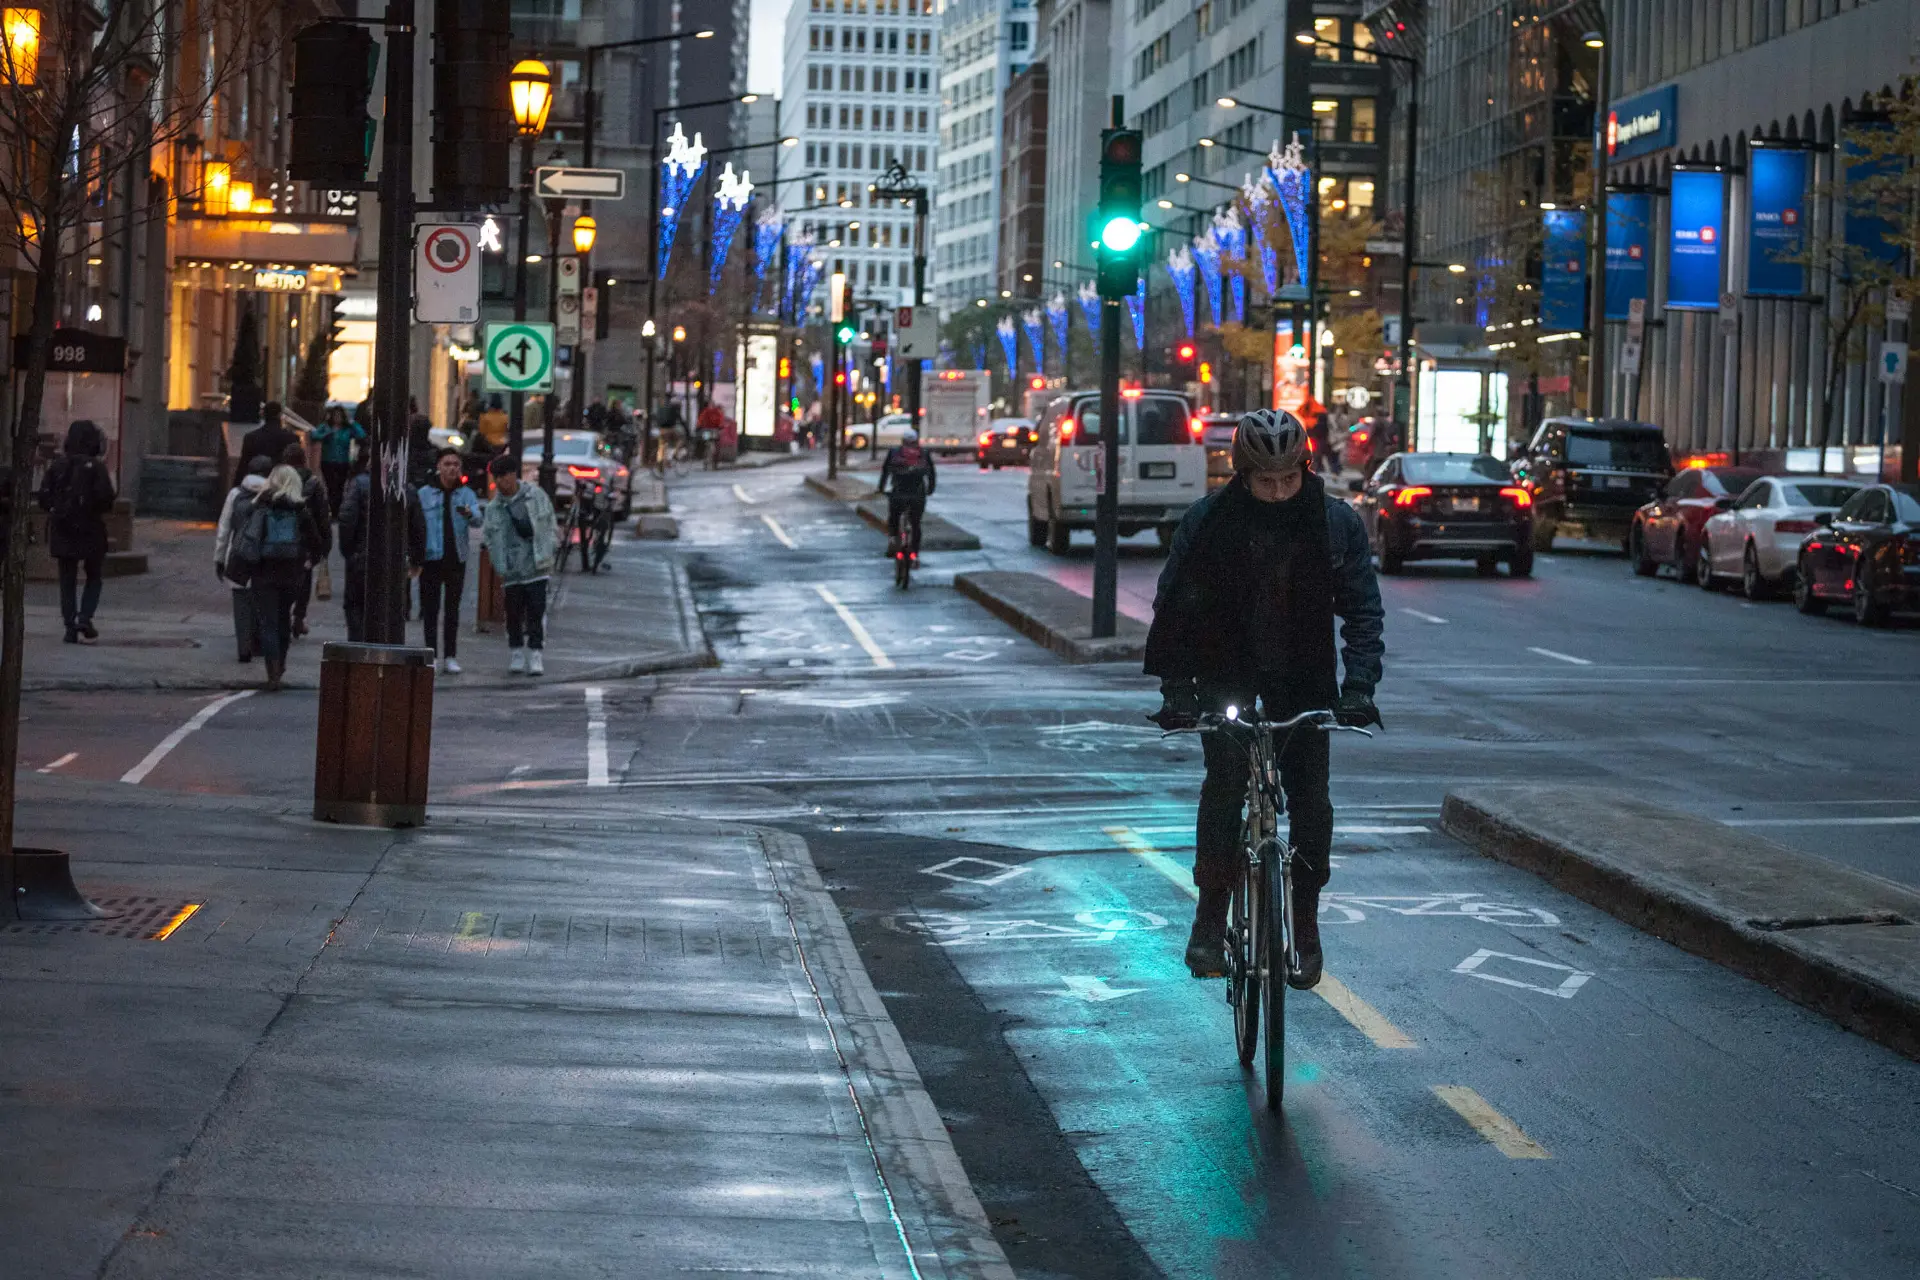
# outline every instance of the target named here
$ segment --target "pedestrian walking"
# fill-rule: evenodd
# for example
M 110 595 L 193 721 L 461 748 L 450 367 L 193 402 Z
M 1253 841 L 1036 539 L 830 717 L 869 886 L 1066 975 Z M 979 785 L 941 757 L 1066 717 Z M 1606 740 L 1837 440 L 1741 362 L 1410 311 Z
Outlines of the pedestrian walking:
M 350 420 L 344 407 L 336 405 L 327 408 L 322 424 L 312 432 L 313 439 L 321 446 L 320 468 L 327 494 L 330 517 L 337 521 L 348 480 L 351 476 L 356 446 L 363 446 L 367 436 L 364 426 Z
M 47 516 L 49 553 L 57 562 L 65 642 L 93 644 L 99 637 L 92 620 L 101 597 L 103 564 L 109 546 L 105 520 L 118 495 L 103 458 L 106 440 L 93 421 L 81 418 L 69 426 L 62 455 L 50 463 L 37 497 Z M 84 593 L 79 588 L 79 573 L 85 568 Z
M 408 458 L 407 465 L 409 490 L 415 490 L 431 481 L 433 473 L 435 449 L 431 439 L 432 424 L 430 418 L 420 410 L 416 397 L 409 397 L 407 426 L 408 434 Z
M 457 657 L 459 607 L 464 588 L 469 529 L 481 527 L 483 505 L 463 480 L 462 456 L 452 448 L 440 451 L 433 481 L 418 490 L 418 518 L 412 522 L 414 563 L 420 568 L 418 577 L 425 646 L 436 649 L 445 675 L 461 673 Z M 437 627 L 443 620 L 445 629 L 437 634 Z
M 521 482 L 521 459 L 503 453 L 489 465 L 498 496 L 484 510 L 482 537 L 493 567 L 503 582 L 510 654 L 509 673 L 543 674 L 544 621 L 548 583 L 555 562 L 558 534 L 552 503 L 541 488 Z
M 316 521 L 299 471 L 283 463 L 270 471 L 265 488 L 247 508 L 245 522 L 234 536 L 228 564 L 229 576 L 244 580 L 252 591 L 259 628 L 261 652 L 266 661 L 268 692 L 280 689 L 291 641 L 295 598 L 306 581 L 310 565 L 327 553 L 322 528 Z
M 339 518 L 338 544 L 343 558 L 343 580 L 342 600 L 349 642 L 361 643 L 366 641 L 366 623 L 365 612 L 370 486 L 369 459 L 363 455 L 355 464 L 345 488 Z
M 297 443 L 287 446 L 280 460 L 282 464 L 294 468 L 300 477 L 303 497 L 320 532 L 320 540 L 324 545 L 318 557 L 308 565 L 303 584 L 296 595 L 292 620 L 294 638 L 304 637 L 310 630 L 306 622 L 309 603 L 312 599 L 316 567 L 324 568 L 332 547 L 331 511 L 323 484 L 305 465 L 306 453 L 303 445 Z
M 498 393 L 490 397 L 486 409 L 480 413 L 477 422 L 479 431 L 495 451 L 503 450 L 509 441 L 510 418 Z
M 278 401 L 268 401 L 262 407 L 262 424 L 244 435 L 235 463 L 232 485 L 239 485 L 246 474 L 248 462 L 254 457 L 263 456 L 277 460 L 282 457 L 288 445 L 300 443 L 300 435 L 282 424 L 282 407 Z
M 227 567 L 231 554 L 237 514 L 242 522 L 254 498 L 265 489 L 268 475 L 274 467 L 271 459 L 262 456 L 251 459 L 241 483 L 228 491 L 216 529 L 215 558 L 216 579 L 230 586 L 238 662 L 250 664 L 259 648 L 258 629 L 252 593 L 245 583 L 229 577 Z

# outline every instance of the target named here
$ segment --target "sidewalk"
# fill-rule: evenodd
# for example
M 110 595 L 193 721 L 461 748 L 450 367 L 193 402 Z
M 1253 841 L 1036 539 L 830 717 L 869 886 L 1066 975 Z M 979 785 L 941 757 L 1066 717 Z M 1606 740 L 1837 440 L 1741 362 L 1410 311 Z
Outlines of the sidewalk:
M 262 802 L 163 794 L 28 775 L 22 779 L 22 839 L 84 853 L 88 892 L 134 915 L 90 925 L 0 928 L 0 1014 L 10 1031 L 0 1074 L 1 1272 L 40 1277 L 626 1277 L 725 1273 L 1012 1278 L 919 1077 L 800 839 L 744 826 L 662 819 L 435 812 L 429 829 L 405 833 L 321 826 Z
M 212 525 L 170 520 L 139 520 L 135 544 L 150 556 L 149 574 L 106 581 L 97 623 L 102 637 L 95 646 L 63 644 L 56 586 L 28 584 L 25 690 L 100 689 L 211 691 L 257 687 L 265 678 L 263 662 L 238 663 L 232 629 L 230 588 L 213 576 Z M 601 573 L 588 576 L 574 569 L 556 576 L 552 590 L 546 676 L 548 682 L 605 679 L 709 665 L 713 662 L 683 570 L 671 551 L 627 537 L 623 528 Z M 496 687 L 507 682 L 504 627 L 482 635 L 474 632 L 476 590 L 471 563 L 462 612 L 460 657 L 469 674 L 440 678 L 440 690 Z M 286 684 L 294 688 L 317 688 L 321 647 L 326 641 L 347 639 L 341 597 L 344 568 L 337 553 L 332 560 L 334 599 L 310 602 L 308 618 L 312 633 L 291 648 Z M 408 623 L 409 642 L 420 643 L 420 622 Z

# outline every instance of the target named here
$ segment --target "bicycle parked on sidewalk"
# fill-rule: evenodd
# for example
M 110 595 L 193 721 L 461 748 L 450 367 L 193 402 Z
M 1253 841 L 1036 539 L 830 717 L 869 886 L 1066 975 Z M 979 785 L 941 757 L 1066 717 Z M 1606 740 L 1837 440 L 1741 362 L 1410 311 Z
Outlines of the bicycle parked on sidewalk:
M 615 521 L 614 502 L 597 470 L 589 468 L 570 468 L 574 485 L 558 559 L 560 567 L 564 569 L 571 549 L 578 548 L 582 572 L 595 573 L 604 562 L 611 546 Z
M 1320 732 L 1349 731 L 1372 737 L 1370 729 L 1341 723 L 1332 710 L 1306 711 L 1282 721 L 1242 718 L 1238 707 L 1228 706 L 1222 714 L 1203 714 L 1194 727 L 1169 729 L 1162 737 L 1180 733 L 1220 733 L 1246 753 L 1249 768 L 1246 805 L 1241 835 L 1241 876 L 1232 893 L 1226 936 L 1227 1000 L 1233 1011 L 1237 1052 L 1243 1068 L 1251 1068 L 1259 1048 L 1263 1011 L 1267 1031 L 1264 1069 L 1267 1109 L 1278 1111 L 1284 1091 L 1285 993 L 1290 981 L 1301 974 L 1301 961 L 1295 943 L 1292 882 L 1294 852 L 1278 825 L 1288 809 L 1279 766 L 1285 743 L 1276 744 L 1274 735 L 1306 728 Z

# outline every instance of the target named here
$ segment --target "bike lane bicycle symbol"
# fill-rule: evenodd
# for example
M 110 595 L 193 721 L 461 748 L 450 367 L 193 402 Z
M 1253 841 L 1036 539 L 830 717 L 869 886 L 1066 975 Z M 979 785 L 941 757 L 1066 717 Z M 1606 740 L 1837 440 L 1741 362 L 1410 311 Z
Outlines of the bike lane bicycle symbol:
M 1558 926 L 1562 922 L 1555 914 L 1540 908 L 1495 901 L 1474 893 L 1443 893 L 1427 895 L 1376 895 L 1322 894 L 1319 919 L 1329 924 L 1352 924 L 1367 920 L 1366 910 L 1384 911 L 1403 916 L 1463 917 L 1490 924 L 1502 924 L 1527 928 Z
M 1076 912 L 1069 923 L 1062 919 L 1020 918 L 981 918 L 952 912 L 926 912 L 888 917 L 886 926 L 902 933 L 924 937 L 943 947 L 982 946 L 996 943 L 1044 940 L 1084 943 L 1110 943 L 1121 934 L 1162 930 L 1169 924 L 1166 918 L 1151 912 L 1113 908 Z

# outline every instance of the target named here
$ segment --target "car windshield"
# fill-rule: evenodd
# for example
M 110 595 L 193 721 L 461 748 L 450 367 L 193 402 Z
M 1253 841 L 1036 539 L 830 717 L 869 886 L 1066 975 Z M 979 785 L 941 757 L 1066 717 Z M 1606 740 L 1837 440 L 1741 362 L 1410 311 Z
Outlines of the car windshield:
M 1902 522 L 1920 522 L 1920 485 L 1901 485 L 1889 487 L 1893 495 L 1897 513 L 1897 519 Z
M 1782 486 L 1784 499 L 1787 505 L 1823 508 L 1837 508 L 1849 499 L 1856 490 L 1850 485 L 1801 482 Z
M 1716 469 L 1708 473 L 1712 475 L 1726 495 L 1738 497 L 1763 473 L 1757 471 L 1722 469 Z
M 1566 462 L 1573 466 L 1611 467 L 1662 472 L 1669 464 L 1663 437 L 1653 432 L 1622 433 L 1576 429 L 1569 430 L 1566 441 Z
M 1458 484 L 1511 483 L 1511 473 L 1506 465 L 1490 455 L 1444 454 L 1410 454 L 1403 458 L 1405 476 L 1409 481 L 1426 484 Z

